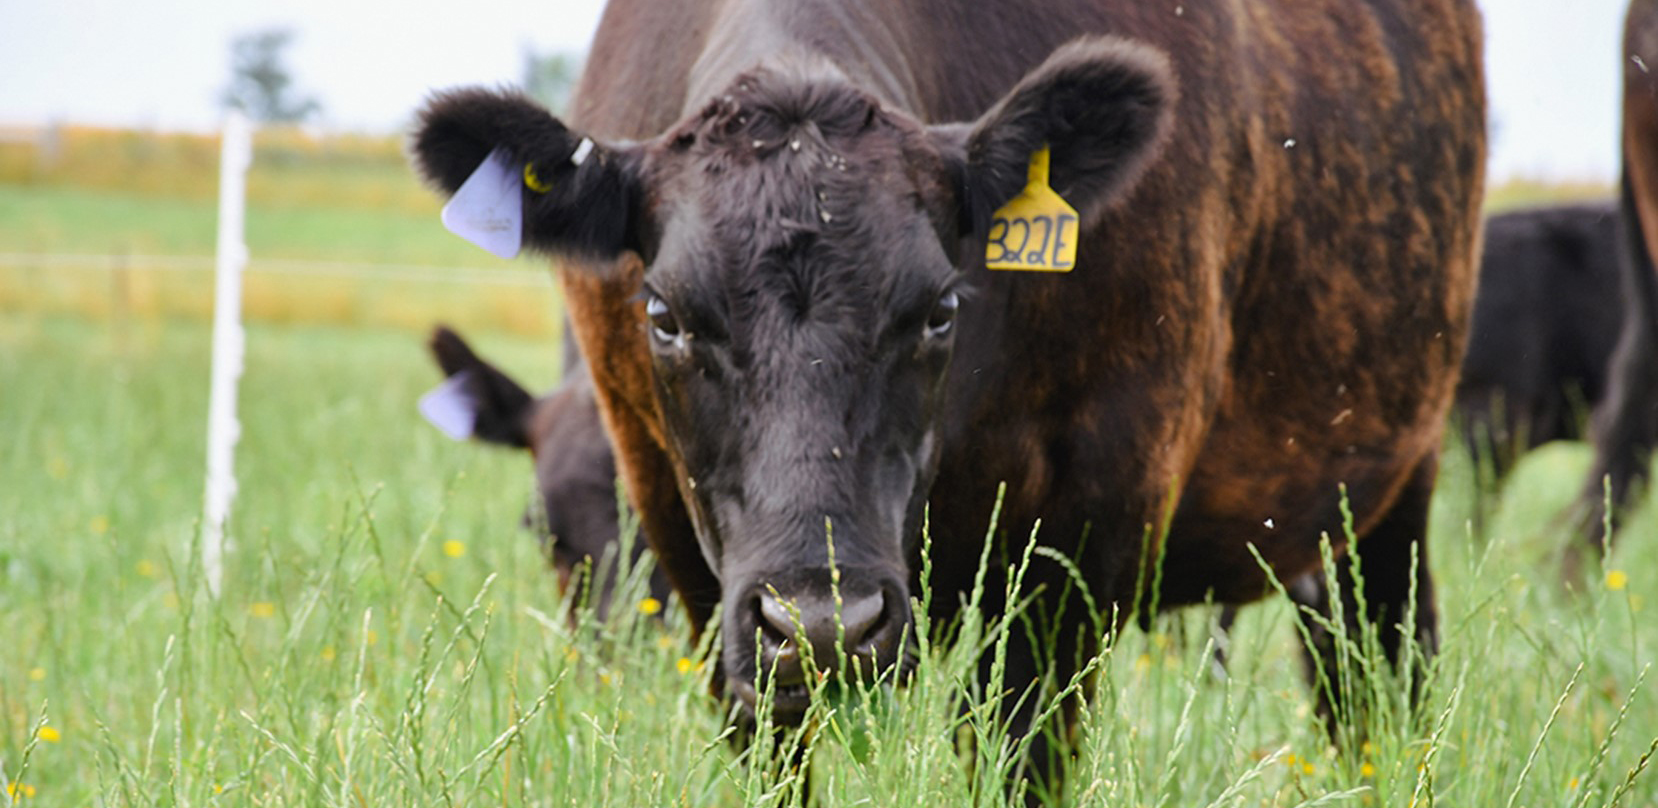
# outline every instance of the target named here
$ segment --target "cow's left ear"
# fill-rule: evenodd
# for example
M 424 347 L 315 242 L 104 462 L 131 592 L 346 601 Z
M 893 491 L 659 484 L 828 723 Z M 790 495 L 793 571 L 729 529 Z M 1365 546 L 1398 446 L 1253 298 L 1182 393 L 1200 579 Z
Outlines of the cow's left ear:
M 519 92 L 469 88 L 435 94 L 420 115 L 411 143 L 412 159 L 426 180 L 447 196 L 452 196 L 497 148 L 508 155 L 513 176 L 522 175 L 523 245 L 548 254 L 577 254 L 607 260 L 628 249 L 637 249 L 640 156 L 637 148 L 617 148 L 598 143 L 570 129 L 539 104 Z
M 940 138 L 965 137 L 960 174 L 966 223 L 975 232 L 983 233 L 995 211 L 1025 187 L 1032 154 L 1046 144 L 1050 147 L 1050 186 L 1077 210 L 1085 221 L 1125 197 L 1161 150 L 1170 130 L 1178 91 L 1167 55 L 1148 45 L 1113 37 L 1092 37 L 1074 41 L 1056 50 L 1045 63 L 1030 73 L 964 133 L 961 126 L 937 128 Z

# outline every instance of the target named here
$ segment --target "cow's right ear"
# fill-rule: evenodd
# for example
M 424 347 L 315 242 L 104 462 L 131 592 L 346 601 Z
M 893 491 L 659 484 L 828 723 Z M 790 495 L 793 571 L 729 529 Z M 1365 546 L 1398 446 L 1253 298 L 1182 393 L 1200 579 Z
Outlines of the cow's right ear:
M 411 144 L 412 158 L 426 180 L 447 196 L 452 196 L 497 148 L 509 157 L 514 176 L 522 175 L 523 244 L 544 254 L 573 254 L 607 260 L 628 249 L 636 249 L 640 193 L 638 150 L 603 145 L 569 129 L 538 103 L 519 92 L 470 88 L 436 93 L 421 113 Z
M 1050 186 L 1087 220 L 1124 198 L 1160 152 L 1169 135 L 1178 92 L 1169 57 L 1149 45 L 1115 37 L 1087 37 L 1062 46 L 973 124 L 933 127 L 934 139 L 943 147 L 948 162 L 954 162 L 968 231 L 984 233 L 996 211 L 1026 187 L 1033 154 L 1046 145 L 1051 148 Z

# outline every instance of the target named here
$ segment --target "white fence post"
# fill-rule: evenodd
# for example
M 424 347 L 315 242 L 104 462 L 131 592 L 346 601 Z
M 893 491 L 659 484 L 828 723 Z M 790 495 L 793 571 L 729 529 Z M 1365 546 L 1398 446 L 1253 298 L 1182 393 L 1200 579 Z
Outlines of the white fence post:
M 215 278 L 215 299 L 212 341 L 212 358 L 207 441 L 207 468 L 202 562 L 209 592 L 216 599 L 222 584 L 225 526 L 236 487 L 234 472 L 234 448 L 241 432 L 237 414 L 237 384 L 243 369 L 244 333 L 241 321 L 242 271 L 248 258 L 244 234 L 245 175 L 252 158 L 250 123 L 241 112 L 232 109 L 226 116 L 222 137 L 221 166 Z

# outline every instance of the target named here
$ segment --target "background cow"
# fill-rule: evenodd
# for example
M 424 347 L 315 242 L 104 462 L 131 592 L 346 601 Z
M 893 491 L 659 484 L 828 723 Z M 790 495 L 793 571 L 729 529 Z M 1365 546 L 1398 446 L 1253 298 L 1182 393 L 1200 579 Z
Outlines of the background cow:
M 1605 399 L 1611 358 L 1621 327 L 1622 299 L 1619 287 L 1618 211 L 1615 203 L 1597 201 L 1507 212 L 1488 218 L 1469 343 L 1455 403 L 1464 440 L 1475 457 L 1487 461 L 1499 480 L 1521 453 L 1551 440 L 1587 438 L 1583 427 L 1590 411 Z
M 608 6 L 574 104 L 576 132 L 518 95 L 474 90 L 442 94 L 424 111 L 413 149 L 423 175 L 451 194 L 492 154 L 537 182 L 519 189 L 526 245 L 559 256 L 570 314 L 631 496 L 669 576 L 698 625 L 722 604 L 719 682 L 746 706 L 755 705 L 757 673 L 776 670 L 776 718 L 797 721 L 808 706 L 800 649 L 884 668 L 899 660 L 919 579 L 922 515 L 930 514 L 933 625 L 949 625 L 988 552 L 985 610 L 995 613 L 1034 526 L 1044 547 L 1024 576 L 1033 631 L 1011 633 L 1006 670 L 1009 691 L 1067 679 L 1101 639 L 1086 602 L 1116 618 L 1199 601 L 1250 602 L 1271 589 L 1254 552 L 1287 580 L 1319 565 L 1321 532 L 1364 559 L 1362 601 L 1391 660 L 1434 647 L 1435 612 L 1423 538 L 1442 432 L 1466 338 L 1484 181 L 1484 98 L 1478 16 L 1470 0 L 1316 0 L 1295 4 L 1040 3 L 613 2 Z M 1065 275 L 986 271 L 987 242 L 1003 256 L 1029 250 L 995 214 L 1023 188 L 1037 152 L 1051 153 L 1050 184 L 1078 213 L 1076 269 Z M 1036 699 L 1004 700 L 1015 733 L 1030 731 Z M 1344 507 L 1350 507 L 1356 546 L 1341 540 Z M 1002 483 L 1001 519 L 983 542 Z M 1357 603 L 1352 578 L 1334 595 Z
M 1579 503 L 1581 532 L 1590 546 L 1603 550 L 1609 537 L 1602 526 L 1609 517 L 1615 529 L 1620 512 L 1646 480 L 1654 444 L 1658 437 L 1658 279 L 1649 246 L 1658 242 L 1658 78 L 1651 72 L 1658 67 L 1658 0 L 1633 0 L 1627 12 L 1622 60 L 1624 80 L 1622 145 L 1623 167 L 1620 195 L 1622 329 L 1612 363 L 1611 380 L 1606 402 L 1595 414 L 1596 457 Z M 1574 576 L 1578 561 L 1575 549 L 1567 553 L 1568 575 Z M 1609 515 L 1603 505 L 1609 497 L 1615 507 Z
M 474 407 L 473 437 L 484 442 L 528 450 L 533 457 L 540 504 L 528 509 L 523 522 L 536 532 L 558 573 L 561 589 L 566 590 L 588 570 L 593 574 L 591 599 L 601 619 L 607 615 L 615 587 L 620 546 L 615 465 L 593 397 L 592 381 L 576 355 L 566 367 L 565 379 L 557 389 L 535 399 L 516 381 L 477 355 L 457 333 L 439 325 L 429 338 L 429 350 L 447 378 L 466 373 L 465 389 Z M 670 591 L 663 571 L 653 568 L 649 580 L 650 595 L 665 603 Z M 642 538 L 631 546 L 630 568 L 640 563 L 646 540 Z

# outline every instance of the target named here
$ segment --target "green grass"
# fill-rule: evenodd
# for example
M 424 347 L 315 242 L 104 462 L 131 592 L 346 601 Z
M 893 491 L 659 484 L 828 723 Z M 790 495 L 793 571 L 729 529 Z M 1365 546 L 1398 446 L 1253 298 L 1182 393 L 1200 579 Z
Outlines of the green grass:
M 223 597 L 208 598 L 192 551 L 201 504 L 209 329 L 199 322 L 140 320 L 121 326 L 73 318 L 0 313 L 0 771 L 31 806 L 478 806 L 796 805 L 806 784 L 759 749 L 745 754 L 721 740 L 726 724 L 673 604 L 663 624 L 623 608 L 613 624 L 568 628 L 553 577 L 516 521 L 531 486 L 527 458 L 448 441 L 417 419 L 412 402 L 437 379 L 417 340 L 404 332 L 255 325 L 249 334 L 231 550 Z M 1627 583 L 1614 591 L 1601 571 L 1577 594 L 1558 584 L 1554 515 L 1573 495 L 1588 458 L 1583 445 L 1555 445 L 1528 456 L 1513 476 L 1487 540 L 1469 538 L 1464 526 L 1472 497 L 1466 460 L 1449 454 L 1432 517 L 1433 566 L 1440 585 L 1443 648 L 1414 718 L 1382 678 L 1365 745 L 1334 750 L 1313 723 L 1289 608 L 1279 599 L 1245 610 L 1234 633 L 1230 676 L 1215 676 L 1206 649 L 1214 609 L 1192 609 L 1161 619 L 1150 633 L 1130 628 L 1099 661 L 1098 685 L 1083 712 L 1084 740 L 1064 804 L 1131 806 L 1628 806 L 1658 805 L 1658 776 L 1649 770 L 1624 785 L 1658 735 L 1658 693 L 1642 679 L 1658 644 L 1658 516 L 1637 513 L 1611 565 Z M 810 738 L 817 805 L 1000 805 L 1005 741 L 981 709 L 958 720 L 958 706 L 984 703 L 972 684 L 970 647 L 945 643 L 927 648 L 911 687 L 836 701 L 838 713 Z M 554 379 L 556 345 L 480 334 L 478 347 L 539 389 Z M 963 629 L 994 643 L 997 623 Z
M 0 185 L 0 252 L 37 253 L 176 255 L 211 256 L 215 251 L 217 205 L 215 200 L 147 194 L 119 189 L 91 189 L 68 185 Z M 323 200 L 282 199 L 250 201 L 246 216 L 246 239 L 250 254 L 260 259 L 288 259 L 449 266 L 495 267 L 509 265 L 445 231 L 439 223 L 435 199 L 427 212 Z

